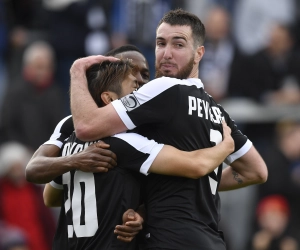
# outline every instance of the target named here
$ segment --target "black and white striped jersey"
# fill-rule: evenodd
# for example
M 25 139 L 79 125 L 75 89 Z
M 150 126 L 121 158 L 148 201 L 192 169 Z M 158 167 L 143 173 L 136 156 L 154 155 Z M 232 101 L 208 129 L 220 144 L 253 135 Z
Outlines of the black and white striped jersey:
M 246 153 L 252 145 L 248 138 L 239 131 L 235 123 L 221 106 L 217 104 L 211 96 L 205 92 L 201 80 L 193 78 L 182 80 L 167 77 L 163 77 L 154 80 L 128 95 L 111 103 L 128 129 L 133 129 L 137 127 L 139 133 L 160 143 L 168 144 L 182 150 L 189 151 L 213 146 L 222 140 L 222 127 L 221 120 L 225 119 L 232 132 L 235 144 L 235 151 L 226 159 L 229 164 Z M 219 210 L 220 206 L 219 196 L 217 190 L 221 178 L 222 166 L 218 166 L 212 173 L 197 180 L 184 178 L 151 174 L 147 175 L 147 194 L 146 198 L 147 220 L 145 231 L 145 248 L 187 249 L 224 250 L 225 246 L 222 234 L 218 229 L 218 225 L 220 218 Z
M 49 140 L 44 143 L 45 144 L 51 145 L 55 145 L 61 149 L 64 143 L 70 136 L 73 133 L 74 129 L 73 120 L 71 115 L 62 119 L 57 125 L 54 130 L 53 134 L 51 135 Z M 56 250 L 57 249 L 68 249 L 68 241 L 64 240 L 68 238 L 67 233 L 67 225 L 65 213 L 64 206 L 62 206 L 60 212 L 56 230 L 52 245 L 52 249 Z
M 74 131 L 74 127 L 73 120 L 71 115 L 69 115 L 61 120 L 57 125 L 54 130 L 53 134 L 51 135 L 49 140 L 44 143 L 45 144 L 49 144 L 58 146 L 61 149 L 64 143 L 71 135 Z
M 61 246 L 68 247 L 66 249 L 136 249 L 135 241 L 129 244 L 117 240 L 114 230 L 115 226 L 122 223 L 122 215 L 129 208 L 136 209 L 140 203 L 140 184 L 144 177 L 140 173 L 147 175 L 150 166 L 164 145 L 160 144 L 134 133 L 121 133 L 101 140 L 110 145 L 110 149 L 117 155 L 117 166 L 106 173 L 90 173 L 79 171 L 71 171 L 66 173 L 52 181 L 51 185 L 58 189 L 63 189 L 64 193 L 64 202 L 63 209 L 66 214 L 60 216 L 61 224 L 63 230 L 58 229 L 65 238 L 56 236 L 60 243 L 56 241 L 53 249 L 62 249 Z M 74 154 L 83 150 L 90 145 L 96 142 L 83 142 L 76 138 L 74 131 L 62 148 L 62 156 Z M 58 136 L 57 129 L 52 138 L 62 138 L 62 136 Z M 52 140 L 53 144 L 57 145 L 56 140 Z M 63 123 L 59 125 L 63 128 Z

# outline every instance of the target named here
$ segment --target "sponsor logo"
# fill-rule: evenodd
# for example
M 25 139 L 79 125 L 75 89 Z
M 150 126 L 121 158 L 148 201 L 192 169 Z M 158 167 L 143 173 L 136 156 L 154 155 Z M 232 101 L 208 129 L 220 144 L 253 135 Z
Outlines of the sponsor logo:
M 124 97 L 123 97 L 120 99 L 124 106 L 128 112 L 140 106 L 140 105 L 137 99 L 133 93 L 132 93 L 128 95 Z

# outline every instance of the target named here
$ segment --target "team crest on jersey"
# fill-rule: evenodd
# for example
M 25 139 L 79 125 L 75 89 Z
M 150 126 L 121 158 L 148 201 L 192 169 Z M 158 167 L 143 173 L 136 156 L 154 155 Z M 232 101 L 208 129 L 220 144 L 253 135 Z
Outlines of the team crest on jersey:
M 140 105 L 137 99 L 133 93 L 130 94 L 124 97 L 120 98 L 121 102 L 122 102 L 128 112 L 140 106 Z

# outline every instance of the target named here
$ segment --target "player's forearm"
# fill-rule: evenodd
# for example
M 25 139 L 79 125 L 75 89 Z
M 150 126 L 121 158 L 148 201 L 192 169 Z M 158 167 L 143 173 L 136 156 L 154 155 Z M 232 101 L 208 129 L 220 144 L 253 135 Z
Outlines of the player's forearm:
M 84 141 L 90 141 L 95 140 L 109 136 L 127 130 L 127 128 L 119 117 L 113 106 L 110 104 L 104 107 L 98 108 L 96 104 L 92 98 L 87 88 L 86 84 L 79 83 L 80 77 L 74 77 L 72 81 L 71 88 L 71 109 L 76 135 L 80 139 Z
M 39 156 L 32 159 L 31 159 L 26 168 L 26 177 L 27 181 L 38 184 L 43 184 L 47 183 L 51 181 L 58 176 L 59 176 L 69 171 L 74 169 L 74 165 L 72 165 L 72 161 L 68 160 L 68 157 L 49 157 Z
M 178 176 L 196 179 L 206 175 L 211 172 L 221 164 L 228 155 L 232 152 L 233 148 L 228 147 L 228 144 L 222 142 L 215 147 L 202 149 L 190 152 L 181 151 L 169 145 L 165 145 L 156 158 L 150 167 L 149 172 L 158 174 Z
M 87 131 L 91 131 L 93 129 L 93 125 L 99 124 L 100 119 L 97 119 L 97 113 L 101 113 L 93 99 L 90 94 L 88 89 L 86 76 L 84 71 L 80 70 L 76 67 L 71 70 L 71 85 L 70 89 L 71 109 L 74 125 L 76 132 L 77 136 L 81 139 L 85 141 L 89 140 L 90 136 L 86 135 Z
M 225 191 L 234 190 L 240 188 L 245 187 L 249 185 L 255 184 L 253 181 L 249 180 L 236 171 L 230 166 L 229 166 L 222 170 L 222 175 L 219 187 L 218 186 L 218 191 Z
M 190 159 L 194 159 L 194 163 L 195 165 L 194 167 L 198 169 L 198 176 L 195 178 L 199 178 L 206 175 L 210 173 L 219 166 L 223 163 L 227 156 L 233 152 L 233 144 L 228 144 L 227 141 L 222 141 L 222 142 L 215 146 L 210 148 L 201 149 L 196 151 L 190 152 L 195 155 L 195 156 Z
M 222 175 L 221 181 L 219 187 L 219 191 L 224 191 L 233 190 L 239 188 L 245 187 L 250 185 L 259 184 L 266 182 L 268 174 L 267 165 L 266 167 L 265 163 L 254 147 L 252 146 L 248 152 L 243 156 L 235 161 L 229 166 L 223 170 Z
M 76 135 L 80 139 L 84 141 L 89 141 L 110 136 L 119 132 L 122 132 L 126 130 L 125 126 L 122 122 L 112 105 L 108 105 L 99 109 L 89 92 L 86 75 L 86 71 L 93 63 L 99 63 L 104 60 L 119 60 L 115 58 L 99 56 L 91 56 L 89 57 L 79 59 L 74 62 L 70 70 L 71 85 L 70 88 L 71 109 Z

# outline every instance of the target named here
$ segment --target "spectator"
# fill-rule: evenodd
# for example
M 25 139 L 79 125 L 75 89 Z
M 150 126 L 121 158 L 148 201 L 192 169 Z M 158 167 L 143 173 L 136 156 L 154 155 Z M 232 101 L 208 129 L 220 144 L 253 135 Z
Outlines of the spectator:
M 228 96 L 228 84 L 235 65 L 240 63 L 239 59 L 240 55 L 231 36 L 231 19 L 230 15 L 226 10 L 226 9 L 220 6 L 212 6 L 209 10 L 205 20 L 206 34 L 206 39 L 204 44 L 205 48 L 205 53 L 200 63 L 199 71 L 199 75 L 202 81 L 205 83 L 206 91 L 213 96 L 215 100 L 219 102 Z
M 28 242 L 26 236 L 25 237 L 25 232 L 20 229 L 16 227 L 13 227 L 1 221 L 0 222 L 0 250 L 29 250 Z
M 290 206 L 292 227 L 300 229 L 300 222 L 299 215 L 300 205 L 299 197 L 300 187 L 300 124 L 293 121 L 283 121 L 276 124 L 275 137 L 271 142 L 263 155 L 264 160 L 269 168 L 269 174 L 268 181 L 263 185 L 259 186 L 259 196 L 262 198 L 269 195 L 278 194 L 282 195 L 287 198 Z
M 249 98 L 257 103 L 271 105 L 291 105 L 300 104 L 300 70 L 299 72 L 300 57 L 299 53 L 296 53 L 294 49 L 294 41 L 293 36 L 289 27 L 281 24 L 274 24 L 270 32 L 270 38 L 267 46 L 263 49 L 249 57 L 238 65 L 239 71 L 239 75 L 235 75 L 235 78 L 230 82 L 229 91 L 232 96 L 236 96 Z M 254 140 L 258 143 L 263 150 L 266 148 L 266 143 L 272 139 L 274 132 L 274 122 L 270 121 L 262 124 L 247 124 L 244 130 Z
M 47 39 L 47 14 L 42 7 L 42 0 L 28 0 L 24 1 L 14 0 L 8 1 L 2 1 L 5 9 L 5 20 L 7 24 L 7 36 L 8 42 L 7 53 L 8 75 L 9 83 L 8 87 L 20 83 L 22 77 L 19 73 L 22 69 L 22 56 L 25 48 L 31 43 L 36 40 L 43 39 Z
M 269 38 L 271 26 L 275 23 L 281 23 L 285 25 L 290 25 L 294 23 L 296 15 L 295 10 L 296 12 L 295 0 L 279 0 L 275 1 L 271 0 L 241 0 L 236 2 L 234 9 L 233 22 L 235 24 L 233 28 L 234 30 L 234 35 L 238 45 L 239 49 L 245 54 L 250 55 L 255 53 L 262 49 L 267 45 Z
M 63 103 L 61 91 L 58 86 L 54 83 L 53 79 L 55 63 L 54 54 L 52 49 L 46 42 L 38 41 L 29 46 L 24 53 L 23 60 L 23 82 L 12 88 L 6 93 L 2 111 L 1 126 L 3 136 L 5 136 L 3 140 L 15 140 L 20 142 L 34 150 L 36 150 L 43 141 L 46 141 L 58 121 L 61 120 L 64 114 L 63 109 Z
M 264 198 L 260 201 L 257 207 L 257 215 L 258 231 L 254 235 L 251 244 L 251 249 L 254 250 L 299 250 L 299 243 L 296 236 L 289 230 L 290 216 L 289 204 L 287 200 L 282 196 L 278 195 L 272 195 Z
M 245 65 L 241 65 L 240 69 L 244 77 L 236 80 L 235 82 L 231 82 L 230 91 L 232 91 L 232 95 L 246 97 L 250 98 L 260 103 L 267 104 L 291 104 L 300 103 L 300 74 L 298 69 L 300 61 L 300 55 L 294 51 L 294 40 L 293 35 L 289 27 L 279 24 L 274 24 L 271 29 L 269 42 L 266 47 L 253 55 L 248 60 Z
M 25 236 L 28 240 L 29 250 L 50 250 L 51 242 L 54 235 L 55 225 L 53 215 L 49 209 L 44 206 L 43 202 L 42 191 L 40 187 L 26 181 L 25 176 L 25 168 L 31 156 L 31 154 L 25 146 L 19 143 L 10 141 L 1 145 L 0 152 L 0 202 L 1 206 L 0 211 L 0 220 L 9 225 L 19 228 L 25 232 Z
M 109 22 L 107 18 L 110 12 L 111 1 L 107 0 L 95 1 L 97 0 L 76 0 L 78 1 L 68 0 L 63 1 L 57 0 L 42 0 L 44 8 L 47 12 L 49 17 L 49 27 L 48 34 L 50 43 L 54 48 L 57 60 L 57 65 L 56 78 L 63 90 L 64 100 L 65 115 L 70 115 L 69 102 L 69 82 L 70 84 L 69 70 L 74 60 L 90 54 L 102 54 L 107 52 L 111 47 L 109 37 Z

